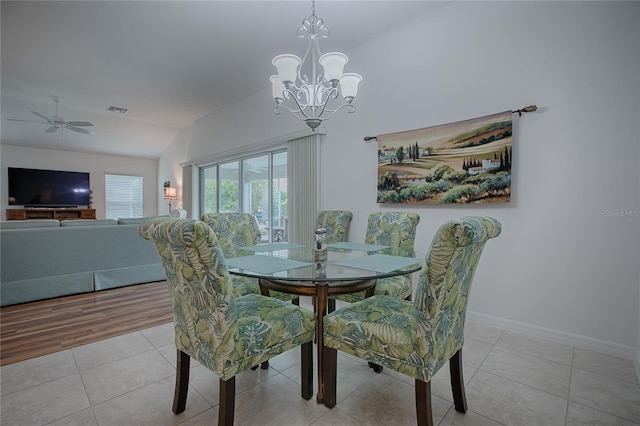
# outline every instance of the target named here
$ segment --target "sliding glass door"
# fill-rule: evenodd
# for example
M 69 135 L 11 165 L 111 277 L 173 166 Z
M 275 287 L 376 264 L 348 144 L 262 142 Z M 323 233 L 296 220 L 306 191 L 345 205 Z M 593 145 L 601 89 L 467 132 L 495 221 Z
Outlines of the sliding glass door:
M 281 152 L 273 155 L 273 161 L 271 185 L 271 223 L 273 224 L 272 241 L 288 241 L 288 209 L 287 186 L 287 152 Z
M 263 241 L 287 241 L 287 152 L 280 150 L 236 159 L 200 167 L 200 202 L 201 210 L 200 215 L 207 212 L 245 212 L 253 214 L 256 218 L 260 227 Z

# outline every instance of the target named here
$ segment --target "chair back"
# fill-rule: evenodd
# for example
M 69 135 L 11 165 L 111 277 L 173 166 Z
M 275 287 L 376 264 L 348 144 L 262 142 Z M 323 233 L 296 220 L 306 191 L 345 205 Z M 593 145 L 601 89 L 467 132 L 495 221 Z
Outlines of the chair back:
M 209 225 L 215 232 L 221 247 L 225 256 L 229 256 L 233 249 L 238 247 L 256 245 L 261 239 L 259 227 L 255 216 L 249 213 L 239 213 L 206 213 L 201 216 L 201 220 Z
M 492 217 L 464 217 L 448 221 L 439 228 L 434 236 L 419 277 L 418 286 L 414 301 L 415 308 L 424 313 L 430 326 L 433 338 L 429 350 L 433 355 L 434 362 L 445 362 L 462 346 L 467 304 L 470 289 L 479 259 L 487 240 L 498 236 L 501 232 L 501 223 Z M 438 366 L 432 370 L 437 371 Z
M 156 247 L 165 271 L 173 305 L 176 347 L 212 370 L 219 373 L 224 370 L 225 346 L 233 347 L 233 338 L 236 326 L 237 310 L 232 291 L 232 285 L 223 254 L 214 232 L 207 224 L 201 221 L 166 217 L 158 217 L 144 221 L 139 228 L 139 234 L 144 238 L 153 242 Z
M 327 232 L 325 241 L 327 243 L 346 242 L 348 239 L 348 232 L 351 220 L 352 220 L 353 216 L 352 212 L 341 210 L 324 210 L 319 213 L 317 221 L 317 228 L 325 228 Z
M 416 229 L 420 221 L 420 217 L 417 213 L 397 212 L 374 212 L 369 215 L 367 229 L 365 237 L 365 243 L 369 244 L 386 245 L 392 247 L 410 250 L 414 249 Z

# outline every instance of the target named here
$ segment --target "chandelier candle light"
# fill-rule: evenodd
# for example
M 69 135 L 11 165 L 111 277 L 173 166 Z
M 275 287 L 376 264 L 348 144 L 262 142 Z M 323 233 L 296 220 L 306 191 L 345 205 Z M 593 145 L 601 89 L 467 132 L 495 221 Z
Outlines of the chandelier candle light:
M 353 73 L 343 73 L 343 69 L 349 58 L 345 54 L 338 52 L 321 53 L 319 46 L 319 38 L 327 38 L 329 34 L 323 20 L 315 15 L 315 0 L 312 3 L 312 15 L 304 20 L 297 32 L 298 38 L 309 38 L 308 47 L 302 59 L 292 54 L 284 54 L 276 56 L 272 62 L 277 69 L 278 75 L 270 76 L 276 105 L 273 112 L 280 115 L 282 107 L 287 110 L 297 118 L 305 122 L 313 131 L 320 125 L 322 121 L 330 118 L 339 110 L 346 107 L 349 113 L 354 113 L 355 107 L 351 104 L 357 93 L 358 85 L 362 79 L 360 75 Z M 345 103 L 335 109 L 328 108 L 329 100 L 338 98 L 338 85 Z M 317 63 L 323 67 L 324 75 L 317 72 Z M 288 100 L 291 107 L 286 104 Z

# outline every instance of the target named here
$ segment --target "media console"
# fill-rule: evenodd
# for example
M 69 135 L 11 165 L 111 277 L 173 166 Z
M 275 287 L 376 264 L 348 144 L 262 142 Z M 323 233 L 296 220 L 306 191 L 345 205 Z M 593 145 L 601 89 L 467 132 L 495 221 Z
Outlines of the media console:
M 96 219 L 96 210 L 88 208 L 29 208 L 25 209 L 6 209 L 6 220 L 18 220 L 41 219 L 56 219 L 60 220 L 73 219 Z

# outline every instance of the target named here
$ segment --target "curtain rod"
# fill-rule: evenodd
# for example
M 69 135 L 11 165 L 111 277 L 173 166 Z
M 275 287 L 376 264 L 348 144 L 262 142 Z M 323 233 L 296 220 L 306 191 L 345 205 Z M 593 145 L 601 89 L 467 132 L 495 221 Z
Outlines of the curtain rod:
M 529 105 L 529 106 L 521 108 L 516 110 L 511 110 L 512 114 L 518 113 L 519 116 L 522 116 L 522 112 L 523 113 L 533 112 L 537 110 L 537 106 L 535 105 Z M 364 139 L 365 142 L 368 142 L 372 140 L 377 140 L 377 136 L 365 136 Z

